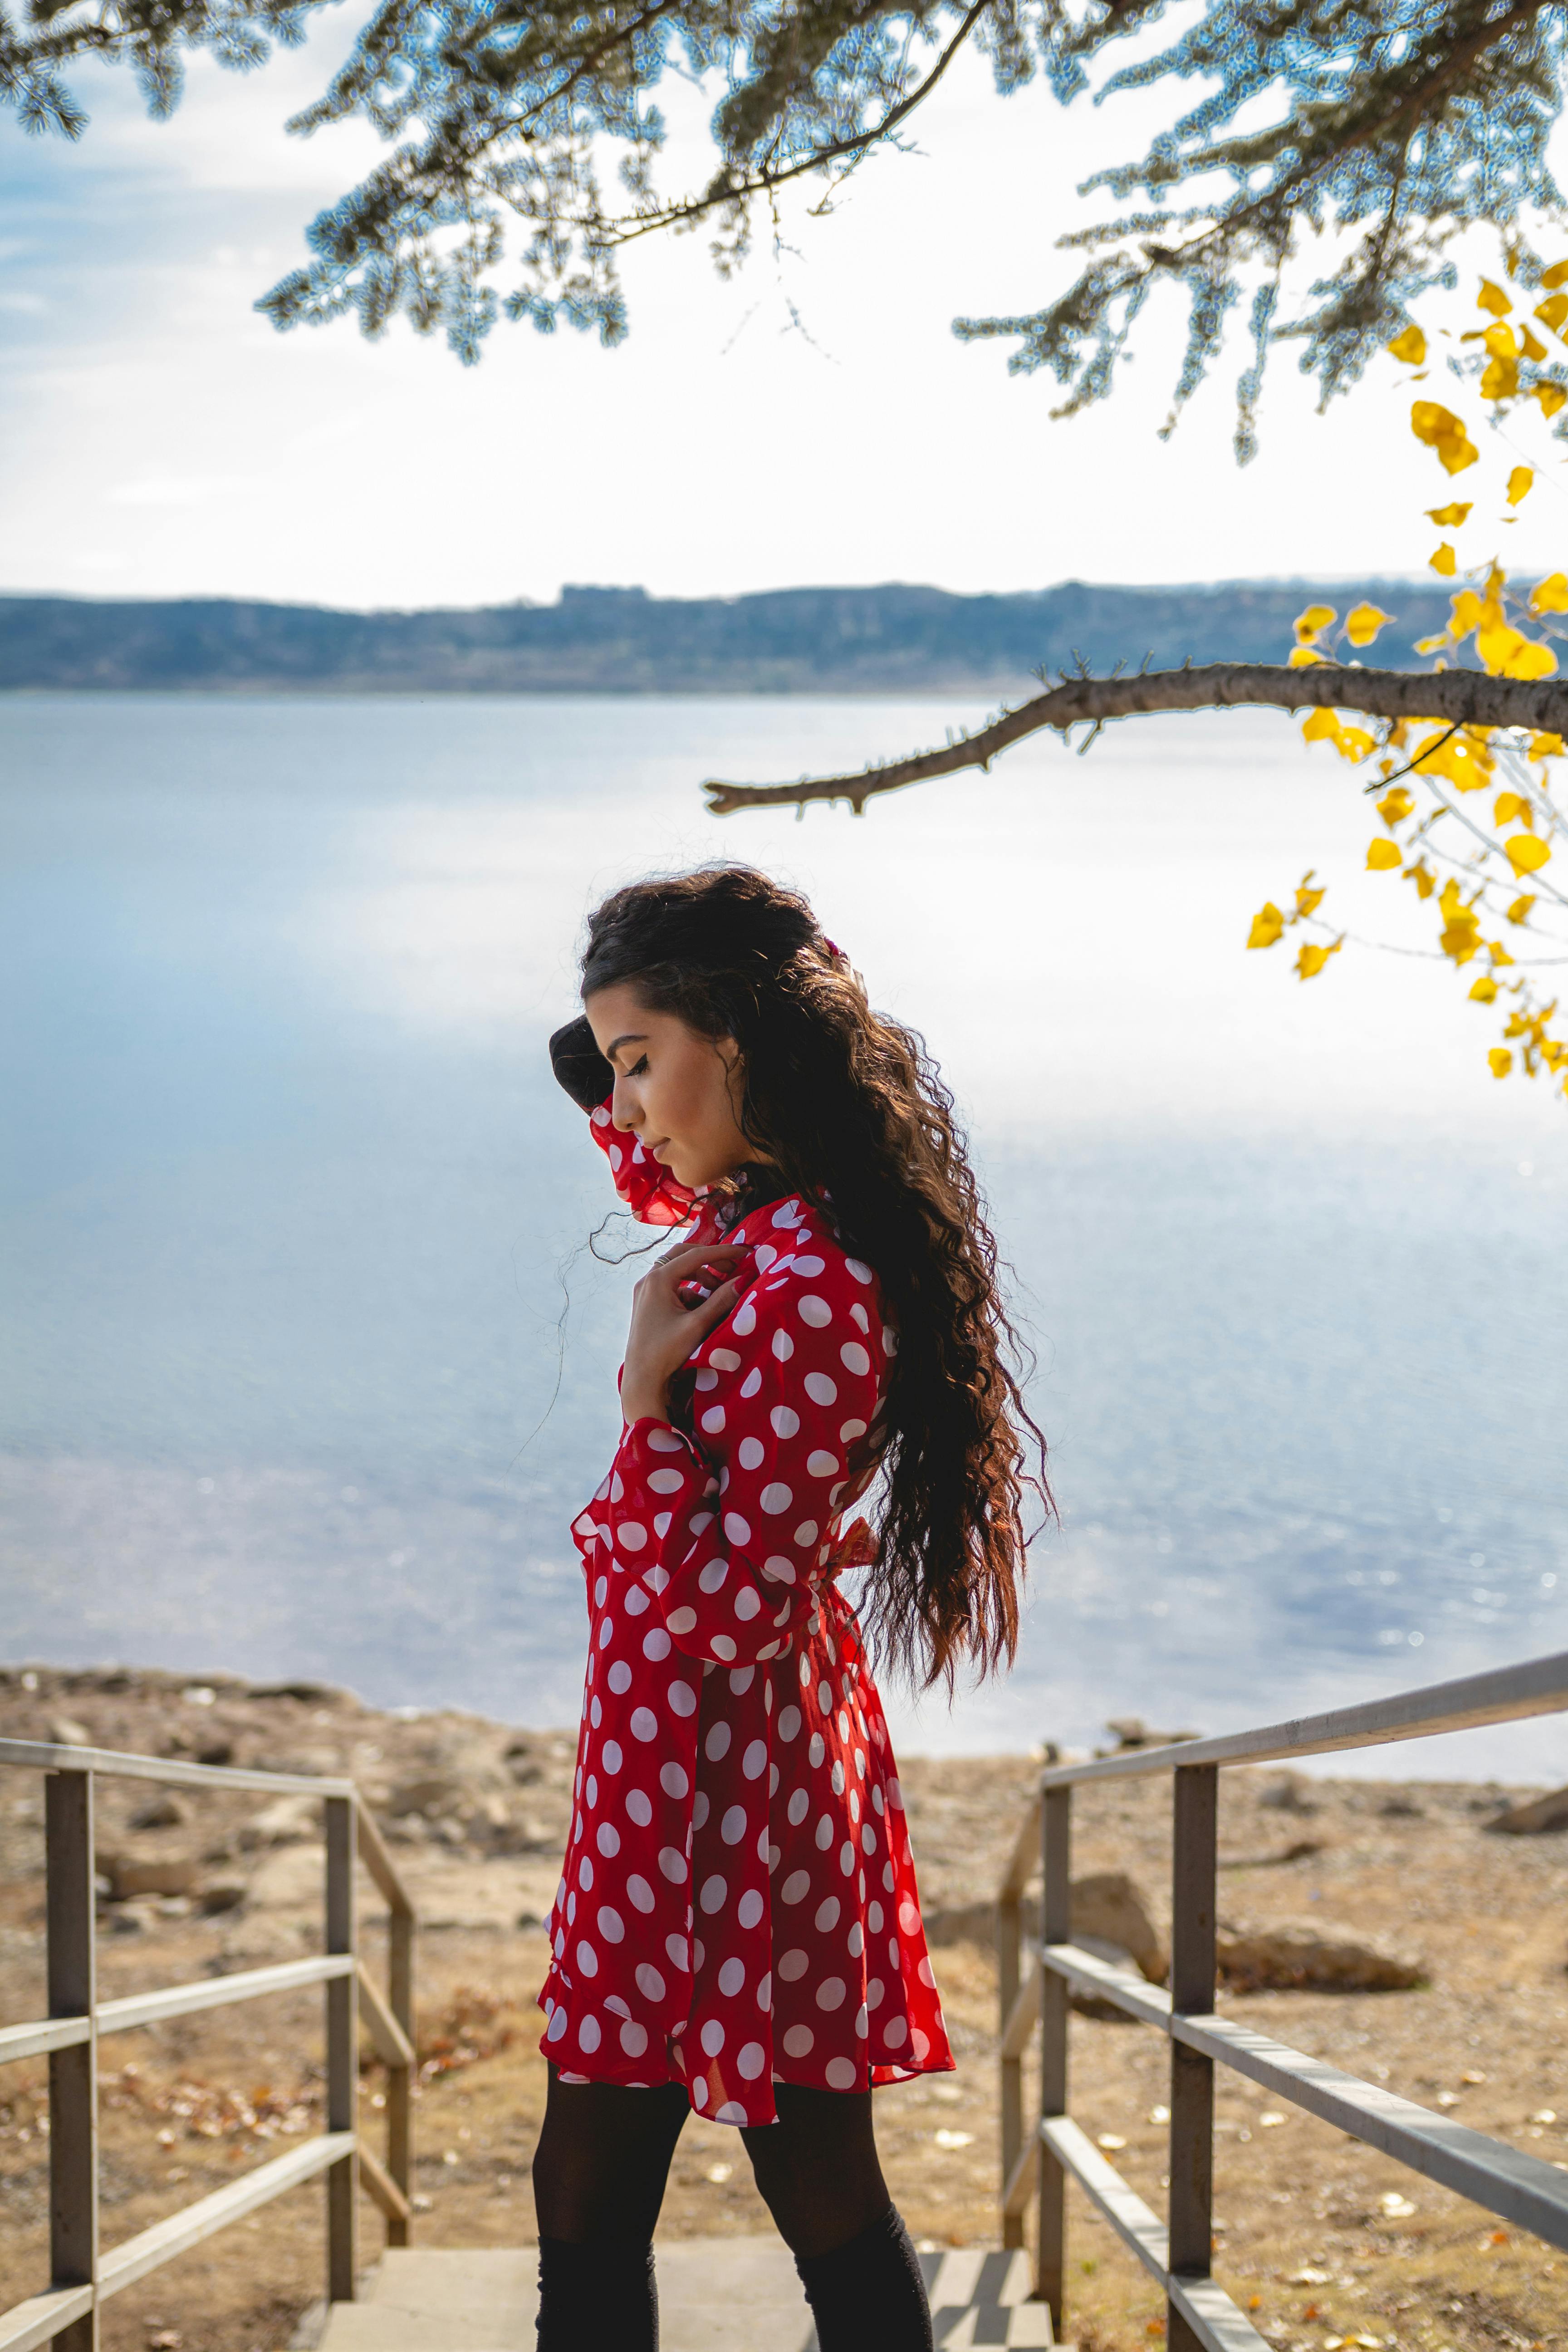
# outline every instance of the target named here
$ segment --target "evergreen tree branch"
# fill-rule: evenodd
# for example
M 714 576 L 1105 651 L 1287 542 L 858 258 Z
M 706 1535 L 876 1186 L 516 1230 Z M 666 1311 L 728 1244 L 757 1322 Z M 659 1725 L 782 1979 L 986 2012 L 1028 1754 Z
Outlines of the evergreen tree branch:
M 1331 707 L 1382 719 L 1427 720 L 1452 726 L 1513 728 L 1568 734 L 1568 681 L 1508 679 L 1465 668 L 1426 674 L 1321 664 L 1303 667 L 1232 663 L 1100 678 L 1068 677 L 978 731 L 942 750 L 848 774 L 763 787 L 709 780 L 703 784 L 710 814 L 726 815 L 744 809 L 847 800 L 858 815 L 874 796 L 975 767 L 984 772 L 1001 752 L 1034 733 L 1131 716 L 1259 705 L 1287 710 Z

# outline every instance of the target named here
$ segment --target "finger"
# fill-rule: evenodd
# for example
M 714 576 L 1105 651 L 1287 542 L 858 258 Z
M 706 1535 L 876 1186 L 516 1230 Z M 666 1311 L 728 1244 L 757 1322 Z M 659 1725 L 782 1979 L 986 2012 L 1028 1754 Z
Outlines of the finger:
M 655 1260 L 657 1266 L 665 1267 L 745 1255 L 748 1245 L 716 1243 L 701 1243 L 683 1245 Z
M 738 1285 L 731 1279 L 720 1286 L 707 1299 L 692 1307 L 689 1311 L 692 1324 L 698 1327 L 692 1344 L 693 1348 L 700 1343 L 702 1338 L 732 1311 L 740 1294 Z

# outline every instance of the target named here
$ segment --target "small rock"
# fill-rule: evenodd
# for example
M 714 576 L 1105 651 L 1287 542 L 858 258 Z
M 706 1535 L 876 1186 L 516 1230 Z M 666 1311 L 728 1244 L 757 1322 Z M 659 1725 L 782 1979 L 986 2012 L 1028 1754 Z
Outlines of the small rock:
M 49 1745 L 90 1748 L 96 1745 L 90 1730 L 73 1718 L 60 1717 L 52 1719 L 47 1726 L 47 1736 Z
M 160 1791 L 138 1808 L 130 1817 L 130 1828 L 138 1831 L 149 1831 L 181 1826 L 190 1819 L 190 1808 L 171 1791 Z
M 120 1903 L 135 1896 L 174 1896 L 187 1895 L 195 1882 L 199 1865 L 188 1856 L 141 1857 L 122 1855 L 100 1855 L 99 1867 L 110 1880 L 112 1899 Z
M 1073 1941 L 1110 1948 L 1121 1958 L 1131 1959 L 1148 1982 L 1163 1983 L 1169 1962 L 1145 1899 L 1132 1880 L 1123 1873 L 1103 1873 L 1074 1881 L 1070 1890 L 1070 1916 Z
M 1568 1788 L 1563 1788 L 1524 1804 L 1512 1807 L 1487 1821 L 1483 1826 L 1488 1832 L 1515 1835 L 1544 1833 L 1568 1828 Z
M 232 1740 L 221 1736 L 197 1747 L 196 1760 L 204 1766 L 223 1767 L 232 1764 L 235 1751 Z
M 1150 1729 L 1139 1717 L 1108 1719 L 1106 1728 L 1114 1736 L 1119 1750 L 1135 1749 L 1181 1743 L 1197 1738 L 1201 1735 L 1192 1730 L 1170 1731 Z
M 1395 1949 L 1380 1938 L 1327 1922 L 1285 1920 L 1257 1927 L 1222 1921 L 1216 1936 L 1216 1956 L 1221 1975 L 1233 1989 L 1244 1990 L 1290 1990 L 1378 1991 L 1412 1989 L 1426 1980 L 1426 1970 L 1418 1957 Z
M 247 1885 L 244 1880 L 225 1878 L 206 1881 L 196 1888 L 196 1898 L 204 1916 L 216 1916 L 237 1908 L 246 1900 Z
M 319 1838 L 321 1834 L 321 1815 L 319 1801 L 301 1795 L 287 1795 L 275 1800 L 246 1822 L 237 1832 L 237 1843 L 247 1851 L 262 1845 L 275 1845 Z

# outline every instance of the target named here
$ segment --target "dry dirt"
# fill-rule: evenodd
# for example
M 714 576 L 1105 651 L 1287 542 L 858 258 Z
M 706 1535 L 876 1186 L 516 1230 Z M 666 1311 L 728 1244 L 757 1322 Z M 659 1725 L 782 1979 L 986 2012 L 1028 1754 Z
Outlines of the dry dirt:
M 416 2189 L 423 2243 L 497 2246 L 532 2236 L 527 2166 L 545 2087 L 532 2004 L 565 1816 L 573 1740 L 456 1715 L 390 1717 L 331 1689 L 39 1670 L 0 1672 L 0 1737 L 89 1736 L 97 1746 L 303 1770 L 353 1770 L 382 1813 L 421 1911 Z M 1383 1936 L 1421 1960 L 1419 1989 L 1386 1994 L 1228 1993 L 1222 2005 L 1268 2032 L 1568 2168 L 1568 1926 L 1562 1905 L 1568 1838 L 1488 1836 L 1485 1822 L 1521 1790 L 1316 1780 L 1237 1770 L 1222 1779 L 1222 1912 L 1254 1922 L 1302 1917 Z M 1217 2105 L 1215 2273 L 1281 2352 L 1535 2352 L 1568 2341 L 1568 2259 L 1222 2072 Z M 1029 1759 L 905 1760 L 903 1778 L 958 2073 L 879 2094 L 879 2131 L 891 2187 L 917 2238 L 945 2243 L 995 2242 L 995 1970 L 985 1907 L 1032 1778 Z M 102 2044 L 102 2219 L 106 2244 L 135 2232 L 320 2124 L 321 1995 L 221 2010 Z M 100 1781 L 98 1847 L 105 1864 L 170 1865 L 190 1892 L 103 1902 L 99 1960 L 103 1997 L 319 1949 L 321 1849 L 312 1813 L 244 1795 L 179 1797 L 175 1819 L 146 1822 L 150 1783 Z M 321 2290 L 321 2184 L 300 2189 L 116 2298 L 105 2310 L 105 2352 L 273 2352 Z M 1079 2018 L 1073 2023 L 1073 2111 L 1148 2200 L 1161 2209 L 1168 2052 L 1152 2031 Z M 47 2068 L 38 2061 L 0 2075 L 0 2310 L 44 2283 L 47 2227 Z M 40 1777 L 14 1769 L 0 1777 L 0 2022 L 42 2013 L 43 1935 Z M 1089 2210 L 1076 2200 L 1069 2236 L 1069 2335 L 1094 2352 L 1145 2352 L 1163 2330 L 1158 2294 Z M 1127 1780 L 1079 1797 L 1074 1872 L 1129 1871 L 1160 1916 L 1169 1865 L 1166 1788 Z M 668 2237 L 767 2228 L 735 2133 L 692 2119 L 678 2152 L 661 2230 Z M 377 1906 L 365 1888 L 364 1944 L 379 1965 Z M 367 2059 L 361 2095 L 373 2122 L 382 2077 Z M 363 2206 L 363 2259 L 374 2259 L 378 2222 Z

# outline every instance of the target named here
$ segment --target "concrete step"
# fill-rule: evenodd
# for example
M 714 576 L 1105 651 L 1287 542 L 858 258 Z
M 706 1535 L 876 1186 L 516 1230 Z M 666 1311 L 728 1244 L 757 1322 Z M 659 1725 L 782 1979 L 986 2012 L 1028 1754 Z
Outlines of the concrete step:
M 537 2296 L 535 2249 L 390 2249 L 355 2303 L 332 2305 L 319 2340 L 320 2352 L 533 2352 Z M 657 2247 L 661 2352 L 816 2352 L 816 2337 L 789 2251 L 776 2238 L 723 2237 L 660 2242 Z M 1048 2347 L 1053 2342 L 1046 2305 L 1027 2301 L 1030 2280 L 1026 2255 L 970 2247 L 921 2253 L 921 2262 L 932 2307 L 934 2341 L 947 2352 L 966 2352 L 970 2347 Z

